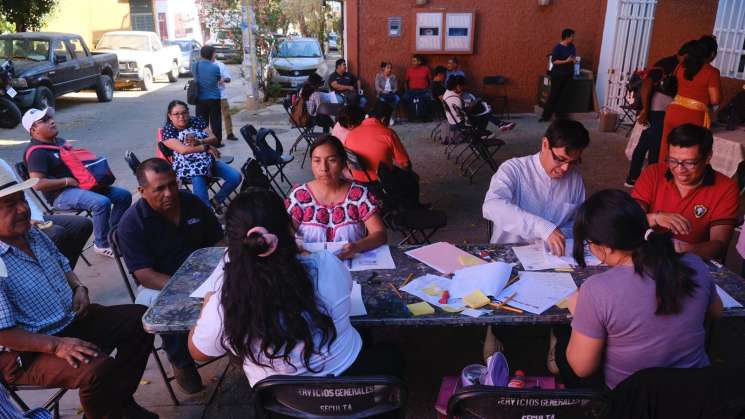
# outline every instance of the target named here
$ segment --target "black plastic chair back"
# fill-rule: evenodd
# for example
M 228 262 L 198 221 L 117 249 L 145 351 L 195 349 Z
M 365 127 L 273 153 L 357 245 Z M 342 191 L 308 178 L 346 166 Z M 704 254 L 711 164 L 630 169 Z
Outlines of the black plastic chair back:
M 134 303 L 136 298 L 135 290 L 139 284 L 134 276 L 129 275 L 123 261 L 123 257 L 121 253 L 116 229 L 112 229 L 109 233 L 108 238 L 118 269 L 123 280 L 132 303 Z
M 125 160 L 127 163 L 133 174 L 136 176 L 137 172 L 137 168 L 139 167 L 141 163 L 140 161 L 135 154 L 131 151 L 127 150 L 126 152 L 125 150 Z
M 260 418 L 404 418 L 408 392 L 405 386 L 399 379 L 386 376 L 330 377 L 271 376 L 257 383 L 254 388 L 256 416 Z
M 474 418 L 506 419 L 537 418 L 569 419 L 594 418 L 604 418 L 608 413 L 608 402 L 600 393 L 592 390 L 557 390 L 519 389 L 500 387 L 474 385 L 459 389 L 449 399 L 446 417 L 463 419 Z

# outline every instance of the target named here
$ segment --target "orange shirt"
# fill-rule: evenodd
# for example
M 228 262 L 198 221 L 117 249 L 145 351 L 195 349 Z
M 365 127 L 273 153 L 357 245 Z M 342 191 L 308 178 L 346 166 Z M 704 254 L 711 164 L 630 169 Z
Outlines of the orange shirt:
M 416 67 L 409 67 L 406 71 L 405 79 L 408 83 L 408 88 L 416 90 L 428 89 L 430 80 L 430 72 L 429 68 L 423 65 L 420 65 Z
M 677 68 L 676 75 L 678 82 L 678 89 L 677 94 L 681 96 L 696 100 L 708 105 L 710 101 L 708 90 L 709 87 L 718 87 L 721 89 L 720 73 L 718 69 L 708 64 L 704 64 L 697 74 L 693 78 L 693 80 L 687 80 L 684 76 L 685 71 L 682 65 Z
M 686 197 L 682 197 L 677 187 L 672 179 L 668 180 L 665 175 L 668 169 L 666 163 L 659 163 L 648 166 L 642 173 L 631 192 L 633 198 L 648 208 L 647 213 L 662 212 L 678 213 L 690 221 L 692 228 L 690 234 L 674 236 L 677 239 L 692 244 L 702 243 L 709 240 L 709 231 L 712 226 L 721 225 L 735 225 L 738 206 L 738 189 L 736 183 L 731 179 L 720 173 L 708 168 L 702 184 L 689 193 Z
M 378 168 L 381 163 L 391 166 L 394 162 L 401 167 L 408 167 L 410 159 L 396 132 L 384 126 L 378 119 L 370 117 L 363 121 L 361 125 L 351 130 L 347 136 L 344 146 L 358 155 L 366 168 L 368 178 L 364 172 L 356 171 L 352 173 L 355 180 L 364 183 L 378 180 L 377 174 Z

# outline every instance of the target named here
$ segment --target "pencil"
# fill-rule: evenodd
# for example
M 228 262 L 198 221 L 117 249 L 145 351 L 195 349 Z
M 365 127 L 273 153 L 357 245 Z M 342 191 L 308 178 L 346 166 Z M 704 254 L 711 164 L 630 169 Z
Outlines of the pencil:
M 396 287 L 391 283 L 388 283 L 388 284 L 390 287 L 400 299 L 403 299 L 402 295 L 400 293 Z
M 413 278 L 413 273 L 410 273 L 404 280 L 404 281 L 400 287 L 399 288 L 407 285 Z

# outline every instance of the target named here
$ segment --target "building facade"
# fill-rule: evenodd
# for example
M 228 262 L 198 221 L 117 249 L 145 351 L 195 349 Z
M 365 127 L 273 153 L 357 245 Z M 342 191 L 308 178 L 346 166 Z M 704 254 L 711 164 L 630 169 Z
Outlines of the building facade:
M 56 8 L 50 15 L 43 30 L 78 34 L 82 36 L 88 45 L 92 48 L 104 32 L 131 29 L 130 6 L 128 1 L 116 0 L 60 0 Z

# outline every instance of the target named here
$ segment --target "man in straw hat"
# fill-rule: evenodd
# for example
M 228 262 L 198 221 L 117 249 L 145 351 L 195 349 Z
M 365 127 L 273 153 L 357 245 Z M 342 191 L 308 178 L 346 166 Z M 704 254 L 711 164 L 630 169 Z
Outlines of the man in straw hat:
M 138 305 L 124 305 L 107 307 L 90 303 L 87 289 L 72 271 L 67 260 L 58 250 L 47 236 L 31 225 L 29 207 L 23 191 L 38 184 L 39 179 L 33 178 L 21 183 L 13 176 L 0 170 L 0 345 L 5 350 L 0 353 L 0 373 L 5 381 L 11 384 L 79 389 L 80 400 L 86 419 L 131 418 L 158 418 L 156 414 L 149 412 L 137 404 L 133 397 L 144 371 L 154 338 L 142 330 L 141 319 L 146 307 Z M 116 357 L 107 356 L 115 350 Z

